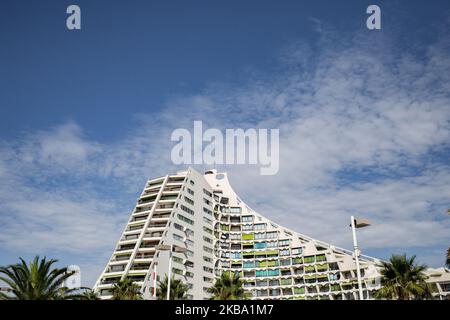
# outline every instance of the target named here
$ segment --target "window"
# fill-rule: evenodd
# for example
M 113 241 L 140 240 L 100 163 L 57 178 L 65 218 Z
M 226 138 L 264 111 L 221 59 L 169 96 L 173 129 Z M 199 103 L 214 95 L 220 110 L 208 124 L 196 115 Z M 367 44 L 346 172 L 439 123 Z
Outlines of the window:
M 203 246 L 203 250 L 208 253 L 212 253 L 213 251 L 213 249 L 206 246 Z
M 189 180 L 189 182 L 191 185 L 195 185 L 195 182 L 193 180 Z
M 326 257 L 323 253 L 322 255 L 318 255 L 316 256 L 316 260 L 317 262 L 326 261 Z
M 203 189 L 204 194 L 210 197 L 212 197 L 212 193 L 205 189 Z
M 187 192 L 192 195 L 194 195 L 194 191 L 192 189 L 188 188 L 187 187 Z
M 185 196 L 184 195 L 184 200 L 191 205 L 194 205 L 194 201 L 191 199 Z
M 280 261 L 280 265 L 282 266 L 286 266 L 291 264 L 291 261 L 288 259 L 281 259 Z
M 203 281 L 205 282 L 212 283 L 213 281 L 213 279 L 208 277 L 203 277 Z
M 241 208 L 239 207 L 232 207 L 230 208 L 229 209 L 229 213 L 240 214 L 241 212 Z
M 183 271 L 179 269 L 175 268 L 172 268 L 172 272 L 175 274 L 182 275 L 183 273 Z
M 257 270 L 256 273 L 256 277 L 261 277 L 268 276 L 268 270 Z
M 266 246 L 266 242 L 256 242 L 255 245 L 255 249 L 262 249 L 266 248 L 267 244 Z
M 190 246 L 193 246 L 194 245 L 194 241 L 190 240 L 191 239 L 186 239 L 186 244 Z
M 254 227 L 255 232 L 257 230 L 265 230 L 266 226 L 266 224 L 255 224 Z
M 188 260 L 183 264 L 187 267 L 189 267 L 193 268 L 194 266 L 194 262 Z
M 206 262 L 212 263 L 213 262 L 212 258 L 205 256 L 203 256 L 203 260 Z
M 212 211 L 204 207 L 203 208 L 203 212 L 209 215 L 212 215 Z
M 209 273 L 213 273 L 213 269 L 209 267 L 204 266 L 203 269 L 204 271 Z
M 213 243 L 213 240 L 211 238 L 204 236 L 203 235 L 203 240 L 209 243 Z
M 179 241 L 183 241 L 183 237 L 179 235 L 174 233 L 173 236 L 174 239 Z
M 241 253 L 239 252 L 232 252 L 234 253 L 230 253 L 230 258 L 233 259 L 241 259 Z
M 302 248 L 293 248 L 292 250 L 292 254 L 295 255 L 302 254 L 303 251 Z
M 339 280 L 339 275 L 337 274 L 329 274 L 329 279 L 332 280 Z
M 185 276 L 191 278 L 195 277 L 194 276 L 194 273 L 192 272 L 186 271 Z
M 294 288 L 294 294 L 304 294 L 305 292 L 305 288 L 303 287 L 299 288 Z
M 172 260 L 177 263 L 183 264 L 183 259 L 179 257 L 175 256 L 174 257 L 173 255 Z
M 192 209 L 185 207 L 187 206 L 182 205 L 180 206 L 182 210 L 192 215 L 194 215 L 194 211 Z
M 211 225 L 213 224 L 213 221 L 212 220 L 205 217 L 203 217 L 203 221 Z
M 289 246 L 290 242 L 289 238 L 288 240 L 281 240 L 279 241 L 279 245 L 280 247 L 285 246 Z
M 184 227 L 176 223 L 174 223 L 174 228 L 181 231 L 184 231 Z
M 266 233 L 255 233 L 255 239 L 265 239 L 266 237 Z
M 253 230 L 253 226 L 248 224 L 244 225 L 242 227 L 243 232 L 244 231 L 251 231 Z
M 253 222 L 253 216 L 243 216 L 242 218 L 242 222 Z
M 183 216 L 184 215 L 178 214 L 177 215 L 178 219 L 180 219 L 180 220 L 192 225 L 194 224 L 194 221 Z
M 194 235 L 194 231 L 190 229 L 187 228 L 185 232 L 187 236 L 193 236 Z
M 190 250 L 187 250 L 186 253 L 187 256 L 193 256 L 194 254 L 194 252 Z
M 290 250 L 288 249 L 284 249 L 286 250 L 280 250 L 279 252 L 280 256 L 290 255 Z
M 209 204 L 207 205 L 212 205 L 212 202 L 209 200 L 205 198 L 203 198 L 204 203 Z
M 273 239 L 278 237 L 278 232 L 276 231 L 274 232 L 267 232 L 266 234 L 266 238 L 269 239 Z
M 204 231 L 210 234 L 213 234 L 213 230 L 204 226 L 203 229 Z
M 240 235 L 238 234 L 230 234 L 230 239 L 233 240 L 240 240 Z
M 270 248 L 274 248 L 278 246 L 278 242 L 276 241 L 268 241 L 267 243 L 267 247 Z

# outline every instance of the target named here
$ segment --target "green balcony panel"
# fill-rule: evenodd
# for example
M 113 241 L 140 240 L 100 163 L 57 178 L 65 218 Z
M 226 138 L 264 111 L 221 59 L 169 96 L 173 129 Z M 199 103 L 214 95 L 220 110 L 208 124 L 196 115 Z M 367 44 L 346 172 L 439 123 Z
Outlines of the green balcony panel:
M 340 285 L 338 284 L 334 284 L 336 285 L 331 285 L 331 291 L 339 291 L 340 289 Z
M 328 264 L 323 264 L 321 265 L 317 265 L 317 270 L 319 271 L 323 271 L 328 270 Z
M 307 263 L 314 263 L 315 261 L 315 256 L 306 256 L 308 257 L 304 257 L 304 262 Z
M 326 258 L 325 254 L 320 254 L 322 255 L 317 255 L 316 257 L 316 261 L 319 262 L 326 261 Z
M 305 266 L 304 268 L 305 272 L 308 271 L 315 271 L 315 267 L 313 266 Z
M 305 288 L 301 287 L 303 288 L 294 288 L 294 294 L 304 294 L 305 292 Z
M 242 236 L 242 240 L 253 240 L 254 238 L 254 234 L 243 234 Z

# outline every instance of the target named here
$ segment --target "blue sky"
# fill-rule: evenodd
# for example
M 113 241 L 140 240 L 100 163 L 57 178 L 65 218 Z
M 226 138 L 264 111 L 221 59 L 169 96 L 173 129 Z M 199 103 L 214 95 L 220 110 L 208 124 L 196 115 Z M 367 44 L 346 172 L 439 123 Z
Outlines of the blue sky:
M 365 28 L 367 1 L 104 1 L 76 1 L 82 11 L 82 31 L 68 31 L 65 27 L 67 1 L 4 1 L 0 15 L 0 215 L 0 264 L 14 263 L 18 256 L 30 257 L 37 254 L 59 258 L 62 264 L 78 264 L 82 268 L 84 284 L 91 286 L 105 264 L 147 178 L 179 169 L 170 162 L 170 131 L 180 127 L 192 128 L 192 121 L 200 119 L 209 126 L 220 128 L 280 128 L 280 173 L 275 176 L 260 176 L 258 168 L 241 166 L 224 166 L 237 192 L 251 207 L 279 223 L 305 234 L 349 248 L 351 240 L 347 227 L 349 214 L 361 215 L 374 221 L 373 227 L 361 231 L 361 245 L 366 254 L 384 258 L 395 252 L 417 254 L 420 260 L 433 266 L 441 266 L 450 240 L 450 217 L 444 213 L 450 205 L 449 139 L 450 135 L 450 39 L 448 35 L 450 12 L 449 1 L 376 1 L 382 10 L 382 31 L 370 31 Z

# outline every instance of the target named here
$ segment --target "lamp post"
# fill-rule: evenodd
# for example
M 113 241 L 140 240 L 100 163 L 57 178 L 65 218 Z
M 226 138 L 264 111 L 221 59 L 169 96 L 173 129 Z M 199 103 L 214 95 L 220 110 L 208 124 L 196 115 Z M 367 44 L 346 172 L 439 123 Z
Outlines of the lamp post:
M 362 300 L 364 299 L 363 295 L 360 269 L 359 260 L 359 256 L 361 252 L 358 247 L 356 235 L 356 228 L 361 228 L 369 226 L 371 224 L 367 221 L 363 220 L 356 220 L 353 215 L 352 217 L 351 215 L 351 223 L 350 225 L 352 229 L 353 242 L 355 259 L 356 264 L 357 278 L 358 283 L 359 299 Z
M 160 245 L 156 246 L 157 251 L 158 250 L 165 251 L 169 251 L 169 264 L 168 269 L 169 267 L 168 274 L 167 294 L 167 300 L 170 300 L 170 292 L 171 278 L 171 274 L 172 252 L 174 252 L 183 253 L 187 251 L 187 249 L 176 245 L 170 244 L 172 245 Z

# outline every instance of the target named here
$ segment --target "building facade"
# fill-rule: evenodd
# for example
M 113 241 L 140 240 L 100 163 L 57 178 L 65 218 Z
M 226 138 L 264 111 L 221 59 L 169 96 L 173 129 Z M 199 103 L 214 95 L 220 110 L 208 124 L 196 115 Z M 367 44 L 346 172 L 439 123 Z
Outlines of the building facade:
M 238 272 L 242 278 L 246 292 L 254 299 L 321 299 L 346 300 L 358 298 L 358 289 L 353 252 L 325 243 L 276 224 L 248 207 L 234 192 L 228 181 L 226 173 L 218 173 L 213 169 L 202 174 L 190 168 L 185 171 L 148 180 L 110 259 L 94 287 L 103 299 L 111 298 L 113 284 L 121 279 L 129 278 L 139 285 L 145 299 L 155 299 L 155 279 L 162 279 L 169 269 L 169 251 L 159 250 L 164 246 L 176 246 L 184 248 L 185 252 L 173 252 L 171 262 L 172 275 L 189 285 L 189 299 L 209 299 L 208 289 L 222 272 Z M 360 264 L 364 299 L 372 299 L 375 291 L 380 288 L 380 276 L 376 266 L 381 261 L 367 256 L 360 256 Z

